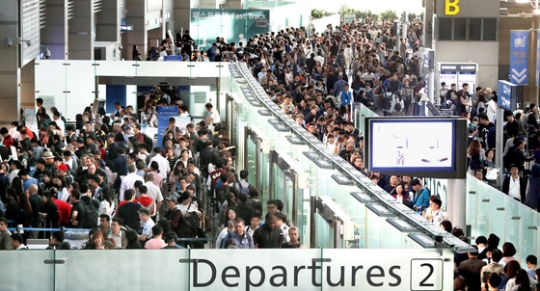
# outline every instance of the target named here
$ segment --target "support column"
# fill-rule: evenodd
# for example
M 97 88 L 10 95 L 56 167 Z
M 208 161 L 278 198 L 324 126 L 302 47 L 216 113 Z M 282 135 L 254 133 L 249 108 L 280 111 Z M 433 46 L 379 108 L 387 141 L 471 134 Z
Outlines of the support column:
M 21 76 L 19 66 L 19 27 L 20 23 L 19 16 L 19 0 L 2 0 L 0 3 L 0 86 L 0 105 L 0 126 L 8 126 L 11 122 L 19 120 L 20 112 L 20 84 Z M 13 42 L 9 47 L 6 40 L 6 39 L 11 38 Z
M 45 27 L 40 32 L 41 44 L 49 46 L 49 49 L 51 53 L 50 59 L 67 59 L 68 51 L 68 35 L 67 2 L 66 0 L 47 0 L 46 9 L 46 18 Z
M 190 30 L 190 22 L 191 12 L 190 14 L 192 8 L 199 8 L 200 0 L 174 0 L 174 10 L 173 14 L 174 20 L 174 34 L 178 32 L 182 34 L 186 30 Z
M 431 48 L 434 46 L 432 45 L 433 39 L 433 19 L 434 1 L 432 0 L 426 0 L 425 3 L 424 26 L 423 24 L 423 47 Z
M 145 0 L 126 0 L 125 4 L 127 12 L 126 19 L 126 23 L 133 26 L 133 31 L 131 32 L 125 33 L 122 35 L 123 41 L 126 45 L 124 45 L 123 56 L 126 60 L 132 60 L 132 54 L 131 54 L 133 45 L 137 45 L 139 51 L 141 54 L 142 61 L 146 59 L 148 48 L 147 40 L 148 36 L 146 28 L 146 22 L 145 17 L 147 8 Z
M 22 108 L 35 108 L 35 61 L 31 61 L 24 66 L 21 70 L 21 85 L 20 104 Z
M 69 54 L 68 59 L 73 60 L 94 60 L 94 25 L 93 0 L 78 0 L 73 2 L 73 18 L 69 19 Z
M 120 33 L 119 29 L 120 21 L 119 0 L 107 0 L 102 2 L 102 8 L 100 12 L 96 14 L 96 41 L 102 41 L 119 42 L 120 38 Z
M 449 197 L 447 197 L 447 215 L 451 221 L 454 226 L 460 226 L 465 229 L 466 221 L 466 204 L 467 194 L 466 183 L 467 185 L 466 179 L 448 179 L 448 189 Z

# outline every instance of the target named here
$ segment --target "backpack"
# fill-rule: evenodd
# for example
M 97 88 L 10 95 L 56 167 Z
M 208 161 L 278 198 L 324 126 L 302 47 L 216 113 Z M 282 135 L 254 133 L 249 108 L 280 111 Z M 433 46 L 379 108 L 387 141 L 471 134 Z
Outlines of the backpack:
M 222 186 L 215 190 L 216 194 L 216 199 L 221 203 L 223 203 L 226 199 L 226 198 L 229 193 L 230 192 L 228 187 L 226 186 Z
M 242 183 L 241 185 L 240 181 L 237 181 L 238 188 L 239 192 L 246 195 L 247 196 L 249 196 L 249 192 L 251 188 L 251 184 L 250 186 L 249 182 L 247 187 L 242 187 Z
M 183 216 L 181 221 L 180 224 L 180 232 L 183 238 L 184 237 L 192 237 L 196 234 L 200 224 L 200 219 L 196 212 L 192 212 L 189 216 Z M 191 202 L 189 206 L 188 207 L 188 211 L 191 206 Z
M 392 106 L 392 102 L 394 95 L 390 92 L 384 92 L 382 98 L 382 109 L 385 110 L 390 110 Z
M 153 148 L 153 140 L 147 135 L 143 133 L 144 141 L 144 143 L 148 151 L 151 151 Z
M 477 158 L 471 157 L 470 159 L 469 166 L 471 170 L 481 170 L 483 168 L 483 164 L 482 160 L 478 157 Z
M 92 200 L 89 200 L 89 203 L 85 202 L 81 199 L 81 201 L 85 208 L 85 211 L 83 217 L 82 227 L 85 228 L 97 228 L 98 214 L 95 208 L 92 203 Z

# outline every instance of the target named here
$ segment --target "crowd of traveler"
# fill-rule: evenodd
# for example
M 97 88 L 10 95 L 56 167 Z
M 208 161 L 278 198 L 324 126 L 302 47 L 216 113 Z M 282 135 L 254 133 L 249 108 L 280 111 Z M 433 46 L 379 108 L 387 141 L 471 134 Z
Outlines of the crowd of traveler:
M 49 227 L 90 228 L 90 239 L 83 247 L 93 249 L 115 249 L 204 247 L 204 240 L 178 242 L 178 238 L 205 238 L 215 232 L 217 248 L 300 248 L 299 228 L 291 225 L 280 200 L 268 200 L 264 210 L 259 191 L 248 183 L 248 171 L 234 169 L 234 157 L 227 131 L 221 124 L 219 112 L 207 103 L 208 117 L 197 124 L 191 123 L 181 130 L 171 117 L 160 146 L 142 131 L 143 126 L 157 127 L 156 105 L 178 104 L 179 116 L 190 116 L 188 110 L 171 90 L 157 86 L 148 93 L 140 110 L 134 113 L 132 106 L 118 103 L 112 115 L 89 109 L 79 115 L 75 125 L 69 124 L 55 107 L 46 108 L 41 99 L 37 100 L 38 134 L 15 121 L 10 128 L 2 128 L 0 187 L 2 217 L 0 221 L 0 249 L 25 249 L 24 240 L 48 235 L 51 247 L 66 248 L 63 232 L 34 231 L 10 234 L 8 227 Z M 421 105 L 427 98 L 421 73 L 421 45 L 422 23 L 415 19 L 397 47 L 395 36 L 391 34 L 392 23 L 368 20 L 330 26 L 322 33 L 303 28 L 291 28 L 250 37 L 246 43 L 229 43 L 219 36 L 206 53 L 210 61 L 245 61 L 269 96 L 284 112 L 336 154 L 343 158 L 398 200 L 431 222 L 469 243 L 461 228 L 452 226 L 443 209 L 442 200 L 425 187 L 422 177 L 399 176 L 370 171 L 364 167 L 364 137 L 352 122 L 351 104 L 357 102 L 388 115 L 420 115 Z M 524 112 L 505 112 L 505 149 L 496 151 L 494 142 L 497 93 L 488 88 L 478 88 L 471 95 L 467 83 L 458 90 L 453 83 L 448 90 L 443 83 L 436 104 L 469 119 L 468 164 L 470 173 L 486 183 L 493 175 L 495 154 L 504 154 L 504 172 L 510 172 L 501 186 L 505 193 L 535 209 L 539 208 L 540 166 L 526 167 L 528 161 L 540 161 L 536 132 L 539 128 L 537 107 L 531 103 Z M 526 271 L 514 256 L 518 250 L 508 241 L 499 250 L 499 238 L 492 233 L 488 238 L 477 236 L 474 247 L 477 251 L 455 255 L 455 290 L 531 290 L 538 281 L 537 257 L 528 255 Z M 187 31 L 175 41 L 187 60 L 202 59 Z M 160 49 L 165 55 L 171 41 L 168 36 Z M 134 46 L 133 58 L 141 58 Z M 153 53 L 149 58 L 156 59 L 160 54 Z M 524 143 L 528 144 L 529 152 L 524 152 Z

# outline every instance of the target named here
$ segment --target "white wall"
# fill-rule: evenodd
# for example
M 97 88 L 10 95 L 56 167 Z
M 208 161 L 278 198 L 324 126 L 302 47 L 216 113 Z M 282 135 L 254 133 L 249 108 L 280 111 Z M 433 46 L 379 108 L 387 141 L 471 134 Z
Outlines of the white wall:
M 56 106 L 69 122 L 75 120 L 75 115 L 82 112 L 84 108 L 95 100 L 95 76 L 101 76 L 142 77 L 146 76 L 159 77 L 179 77 L 204 78 L 229 77 L 230 73 L 226 63 L 199 62 L 195 63 L 181 62 L 139 62 L 137 66 L 133 66 L 136 62 L 128 61 L 93 61 L 35 60 L 35 98 L 39 97 L 49 100 L 45 107 Z M 127 91 L 127 101 L 136 101 L 136 88 L 128 86 Z M 105 98 L 105 86 L 99 86 L 99 98 Z
M 478 63 L 479 67 L 478 72 L 478 86 L 497 88 L 498 72 L 498 67 L 499 51 L 498 42 L 494 41 L 443 41 L 437 41 L 435 45 L 435 58 L 436 62 L 471 62 Z

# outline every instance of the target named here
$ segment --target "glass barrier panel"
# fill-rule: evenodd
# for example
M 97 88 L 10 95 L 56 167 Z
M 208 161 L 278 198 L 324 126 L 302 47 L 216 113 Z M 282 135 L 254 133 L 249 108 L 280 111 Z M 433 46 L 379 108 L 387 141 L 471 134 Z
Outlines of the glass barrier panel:
M 492 192 L 493 201 L 490 204 L 490 219 L 489 217 L 490 225 L 490 229 L 489 233 L 493 233 L 497 235 L 502 241 L 506 236 L 506 222 L 505 218 L 506 202 L 505 196 L 497 195 Z
M 128 77 L 132 77 L 137 76 L 137 70 L 138 66 L 148 63 L 152 63 L 154 62 L 138 61 L 118 61 L 114 62 L 108 61 L 94 61 L 95 65 L 94 75 L 99 76 L 109 76 Z
M 189 249 L 172 249 L 162 250 L 57 250 L 56 252 L 56 260 L 63 260 L 64 264 L 57 264 L 54 277 L 56 282 L 57 290 L 80 290 L 82 285 L 87 290 L 154 290 L 164 286 L 174 286 L 183 290 L 188 290 L 189 284 L 190 264 L 186 262 L 189 258 Z M 103 268 L 105 261 L 108 267 Z
M 94 62 L 86 61 L 76 61 L 70 60 L 66 62 L 70 65 L 65 65 L 66 71 L 66 108 L 64 112 L 61 113 L 66 116 L 67 120 L 75 122 L 74 117 L 78 114 L 82 113 L 87 106 L 91 106 L 96 98 L 95 77 L 95 73 L 96 67 Z
M 523 241 L 520 240 L 520 234 L 523 230 L 520 228 L 521 222 L 521 208 L 522 204 L 514 200 L 512 197 L 505 195 L 503 200 L 506 200 L 505 205 L 505 215 L 506 227 L 505 225 L 506 232 L 505 234 L 506 236 L 504 240 L 506 242 L 512 242 L 518 251 L 515 257 L 524 259 L 529 254 L 523 254 L 522 247 Z M 502 236 L 500 241 L 503 241 Z
M 477 188 L 476 194 L 477 204 L 477 209 L 475 226 L 476 234 L 472 237 L 480 236 L 478 235 L 488 236 L 491 222 L 490 219 L 490 205 L 495 198 L 492 187 L 478 180 L 471 175 L 467 175 L 467 180 L 474 180 L 481 186 Z M 470 198 L 472 199 L 474 195 L 467 194 L 467 199 Z M 471 190 L 467 189 L 467 193 Z
M 54 250 L 32 249 L 31 250 L 13 251 L 0 251 L 0 261 L 2 265 L 0 273 L 0 289 L 8 291 L 31 290 L 61 290 L 56 288 L 55 283 L 54 271 L 55 267 L 54 260 Z
M 466 181 L 467 184 L 466 189 L 466 224 L 471 226 L 471 237 L 475 237 L 479 235 L 477 223 L 478 223 L 477 217 L 478 201 L 478 180 L 475 178 L 468 178 Z M 462 228 L 465 226 L 461 226 Z
M 334 233 L 333 229 L 324 218 L 320 215 L 316 215 L 316 219 L 315 223 L 316 227 L 316 239 L 315 246 L 319 248 L 333 248 L 334 246 Z
M 63 64 L 67 62 L 63 60 L 36 60 L 35 65 L 35 98 L 42 98 L 49 108 L 53 106 L 57 107 L 59 111 L 65 114 L 67 111 L 66 105 L 67 77 L 67 68 Z
M 528 254 L 533 254 L 537 252 L 539 246 L 538 237 L 538 225 L 539 221 L 538 219 L 539 215 L 538 212 L 524 205 L 523 204 L 522 216 L 520 220 L 521 239 L 522 243 L 521 251 L 522 257 L 521 262 L 526 263 L 524 260 Z
M 367 232 L 368 228 L 367 219 L 367 210 L 364 204 L 363 204 L 357 200 L 349 193 L 349 197 L 346 209 L 344 209 L 354 223 L 354 243 L 350 245 L 350 248 L 367 248 Z

